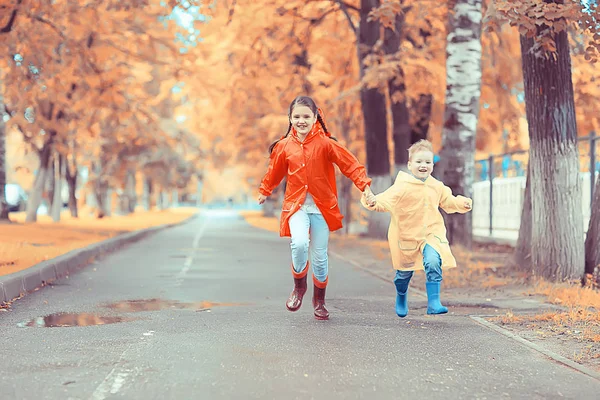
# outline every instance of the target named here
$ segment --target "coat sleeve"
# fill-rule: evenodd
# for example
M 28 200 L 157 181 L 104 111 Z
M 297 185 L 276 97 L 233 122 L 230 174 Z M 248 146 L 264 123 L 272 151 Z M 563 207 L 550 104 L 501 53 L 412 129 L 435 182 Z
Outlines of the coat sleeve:
M 448 186 L 442 185 L 442 194 L 439 206 L 447 213 L 465 213 L 471 210 L 464 207 L 464 203 L 467 201 L 472 205 L 472 200 L 469 198 L 460 195 L 456 196 L 453 195 L 451 190 Z
M 386 212 L 392 212 L 399 200 L 401 195 L 401 184 L 395 182 L 392 186 L 385 191 L 377 195 L 376 196 L 376 202 L 375 206 L 370 206 L 366 203 L 365 196 L 361 196 L 361 204 L 367 209 L 371 211 Z
M 259 191 L 263 196 L 270 196 L 272 192 L 279 184 L 285 176 L 287 169 L 287 163 L 283 149 L 285 147 L 280 141 L 274 148 L 271 154 L 268 168 L 266 173 L 262 179 Z
M 328 155 L 330 160 L 336 164 L 344 175 L 349 178 L 360 191 L 364 191 L 367 186 L 370 186 L 372 180 L 366 176 L 366 169 L 358 160 L 354 155 L 343 146 L 334 140 L 328 139 L 329 143 Z

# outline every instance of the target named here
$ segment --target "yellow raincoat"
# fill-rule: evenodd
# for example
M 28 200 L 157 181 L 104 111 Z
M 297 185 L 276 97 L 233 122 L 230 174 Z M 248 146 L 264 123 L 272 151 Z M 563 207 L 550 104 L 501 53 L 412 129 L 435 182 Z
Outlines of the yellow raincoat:
M 440 254 L 443 269 L 456 267 L 456 261 L 450 250 L 443 218 L 438 207 L 442 208 L 446 213 L 465 213 L 471 210 L 464 207 L 466 200 L 472 205 L 472 200 L 462 196 L 453 196 L 450 188 L 430 175 L 424 182 L 403 171 L 399 172 L 393 185 L 382 193 L 376 196 L 377 202 L 374 207 L 369 207 L 366 203 L 363 195 L 361 202 L 364 207 L 373 211 L 388 212 L 392 215 L 388 233 L 388 240 L 394 269 L 406 271 L 424 269 L 422 253 L 427 243 Z

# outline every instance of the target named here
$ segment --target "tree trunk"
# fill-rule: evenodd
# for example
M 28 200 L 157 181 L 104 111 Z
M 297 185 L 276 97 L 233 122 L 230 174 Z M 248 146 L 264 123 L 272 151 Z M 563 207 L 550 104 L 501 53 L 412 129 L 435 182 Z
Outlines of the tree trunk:
M 60 154 L 56 152 L 54 159 L 54 182 L 53 199 L 51 211 L 51 215 L 54 222 L 59 222 L 62 209 L 63 205 L 62 196 L 62 181 L 64 165 L 64 157 Z
M 41 203 L 44 189 L 45 188 L 49 170 L 49 164 L 51 160 L 52 147 L 52 141 L 50 140 L 44 144 L 40 153 L 40 164 L 36 176 L 32 190 L 28 199 L 26 214 L 26 222 L 37 222 L 37 211 Z
M 585 273 L 593 275 L 597 283 L 600 283 L 600 176 L 596 181 L 594 192 L 594 198 L 591 207 L 591 217 L 589 223 L 585 244 Z
M 532 223 L 531 189 L 530 170 L 529 165 L 527 169 L 526 184 L 524 195 L 520 223 L 518 240 L 513 257 L 513 264 L 520 270 L 530 272 L 532 268 L 531 259 L 531 245 Z
M 395 77 L 388 82 L 388 87 L 391 103 L 391 109 L 393 125 L 392 131 L 394 144 L 394 167 L 395 172 L 407 169 L 408 155 L 407 151 L 411 144 L 411 139 L 409 119 L 409 111 L 407 107 L 405 77 L 402 67 L 398 65 Z M 396 15 L 394 30 L 387 28 L 385 31 L 383 49 L 386 55 L 396 54 L 394 60 L 399 61 L 398 51 L 401 43 L 402 33 L 404 22 L 404 13 Z
M 458 0 L 449 18 L 449 33 L 447 39 L 447 60 L 446 105 L 442 138 L 441 163 L 442 171 L 440 175 L 444 183 L 450 187 L 455 195 L 463 195 L 472 198 L 472 185 L 474 181 L 474 164 L 476 131 L 479 112 L 479 100 L 481 92 L 481 21 L 482 17 L 481 0 Z M 449 242 L 456 244 L 460 244 L 470 249 L 472 245 L 472 213 L 447 215 L 446 224 Z
M 350 225 L 352 224 L 354 216 L 352 212 L 352 187 L 353 185 L 351 181 L 342 177 L 337 185 L 338 189 L 338 197 L 340 200 L 340 208 L 344 217 L 344 222 L 342 232 L 347 236 L 350 232 Z M 340 135 L 346 143 L 350 143 L 351 139 L 350 136 L 352 116 L 351 110 L 349 110 L 347 105 L 346 105 L 339 108 L 337 129 L 340 133 Z
M 0 109 L 0 221 L 8 221 L 9 219 L 8 205 L 6 199 L 6 129 L 6 125 L 4 121 L 4 111 L 3 92 L 2 83 L 0 80 L 0 107 L 3 109 Z M 1 70 L 0 75 L 1 77 Z
M 200 207 L 203 203 L 203 178 L 201 177 L 197 177 L 196 192 L 196 207 Z
M 532 51 L 534 39 L 521 36 L 521 47 L 524 81 L 526 112 L 529 129 L 530 143 L 530 160 L 532 220 L 531 259 L 534 274 L 552 280 L 583 279 L 585 258 L 583 234 L 583 216 L 581 204 L 582 190 L 579 175 L 579 160 L 577 140 L 577 132 L 568 37 L 565 31 L 555 34 L 556 50 L 556 57 L 538 57 Z M 538 34 L 547 27 L 541 25 L 538 29 Z
M 372 179 L 371 187 L 374 193 L 381 193 L 391 185 L 389 154 L 387 138 L 387 127 L 385 95 L 377 88 L 362 88 L 361 93 L 361 103 L 364 119 L 364 130 L 366 146 L 367 168 L 369 175 Z M 379 0 L 362 0 L 361 2 L 358 50 L 360 64 L 361 78 L 364 74 L 364 59 L 369 53 L 379 38 L 380 30 L 380 25 L 376 20 L 368 21 L 369 13 L 381 4 Z M 386 238 L 390 217 L 388 213 L 374 213 L 369 213 L 368 233 L 371 237 L 380 238 Z
M 134 213 L 137 201 L 136 187 L 136 183 L 135 170 L 128 170 L 126 181 L 125 193 L 127 198 L 127 207 L 125 211 L 128 213 Z
M 342 212 L 344 216 L 344 223 L 342 232 L 347 235 L 349 231 L 353 216 L 352 211 L 352 182 L 348 179 L 341 179 L 339 186 L 339 192 L 340 204 Z
M 55 186 L 56 182 L 55 181 L 56 170 L 55 165 L 55 158 L 56 156 L 53 151 L 50 159 L 47 178 L 45 187 L 43 192 L 47 193 L 48 209 L 48 215 L 52 215 L 53 203 L 54 205 Z
M 68 156 L 65 162 L 65 178 L 67 182 L 68 186 L 69 194 L 68 205 L 72 218 L 78 218 L 78 209 L 76 193 L 77 185 L 77 174 L 78 174 L 76 161 L 75 160 L 75 155 L 72 155 L 73 159 L 73 168 L 69 167 Z
M 145 177 L 144 181 L 143 190 L 143 194 L 142 198 L 143 206 L 146 211 L 149 211 L 151 208 L 151 202 L 152 186 L 152 182 L 150 178 L 146 177 Z
M 420 140 L 428 138 L 428 133 L 431 117 L 433 100 L 433 96 L 430 94 L 421 94 L 418 100 L 411 103 L 411 116 L 410 120 L 411 138 L 411 144 L 415 143 Z
M 105 179 L 103 175 L 103 164 L 104 162 L 101 155 L 99 160 L 94 163 L 92 167 L 94 170 L 96 177 L 94 187 L 94 196 L 96 203 L 96 213 L 98 219 L 110 216 L 111 201 L 109 193 L 109 186 Z

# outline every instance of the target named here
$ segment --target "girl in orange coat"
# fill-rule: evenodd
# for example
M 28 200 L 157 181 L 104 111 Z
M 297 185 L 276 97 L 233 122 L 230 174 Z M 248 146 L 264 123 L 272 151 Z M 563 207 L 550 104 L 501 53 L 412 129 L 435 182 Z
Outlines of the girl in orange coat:
M 471 210 L 472 200 L 462 196 L 453 196 L 451 189 L 431 176 L 434 156 L 431 143 L 425 140 L 421 140 L 410 147 L 408 166 L 410 174 L 400 171 L 393 185 L 383 193 L 377 195 L 375 204 L 370 206 L 364 197 L 361 202 L 368 209 L 392 214 L 388 235 L 392 261 L 396 274 L 394 281 L 396 288 L 396 312 L 399 317 L 405 317 L 408 313 L 407 293 L 409 284 L 415 270 L 425 270 L 427 281 L 426 285 L 428 300 L 427 314 L 444 314 L 449 310 L 440 303 L 440 287 L 442 279 L 442 269 L 456 267 L 456 262 L 450 250 L 443 218 L 439 210 L 440 206 L 446 213 L 465 213 Z
M 301 306 L 303 297 L 307 289 L 309 238 L 311 242 L 311 260 L 314 286 L 313 303 L 315 318 L 325 320 L 330 317 L 325 305 L 325 293 L 328 280 L 328 248 L 329 232 L 342 228 L 342 217 L 338 204 L 334 164 L 338 166 L 342 173 L 349 178 L 364 195 L 367 202 L 374 205 L 374 196 L 370 189 L 371 180 L 367 177 L 365 169 L 353 155 L 330 135 L 325 124 L 322 112 L 310 97 L 298 96 L 291 104 L 289 110 L 289 126 L 287 134 L 270 146 L 270 160 L 268 169 L 260 185 L 258 201 L 261 205 L 285 177 L 287 181 L 280 221 L 280 236 L 291 236 L 292 273 L 294 280 L 294 288 L 285 304 L 289 311 L 297 311 Z

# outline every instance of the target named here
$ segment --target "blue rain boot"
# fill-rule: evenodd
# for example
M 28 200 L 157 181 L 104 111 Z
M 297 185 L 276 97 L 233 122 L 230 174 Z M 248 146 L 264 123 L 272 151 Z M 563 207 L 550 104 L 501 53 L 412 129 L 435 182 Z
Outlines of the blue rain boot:
M 397 315 L 402 318 L 406 317 L 408 313 L 408 304 L 407 300 L 408 288 L 411 277 L 403 279 L 394 278 L 394 283 L 396 287 L 397 294 L 395 306 L 395 310 Z
M 447 307 L 443 306 L 440 301 L 440 286 L 441 282 L 426 282 L 426 288 L 428 300 L 427 314 L 443 314 L 448 312 Z

